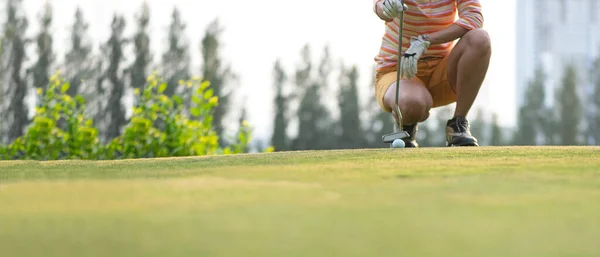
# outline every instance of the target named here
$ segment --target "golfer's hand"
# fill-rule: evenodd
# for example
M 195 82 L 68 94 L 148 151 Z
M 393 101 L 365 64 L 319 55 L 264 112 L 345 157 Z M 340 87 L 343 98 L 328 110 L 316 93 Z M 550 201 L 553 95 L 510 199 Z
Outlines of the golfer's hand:
M 411 79 L 417 75 L 417 69 L 418 61 L 425 52 L 430 46 L 430 42 L 425 40 L 422 36 L 417 37 L 411 37 L 411 44 L 404 54 L 402 58 L 401 71 L 401 76 L 405 76 L 406 78 Z
M 400 13 L 408 10 L 408 7 L 405 3 L 403 6 L 401 0 L 384 0 L 379 3 L 383 14 L 387 20 L 391 20 L 397 17 L 399 17 Z

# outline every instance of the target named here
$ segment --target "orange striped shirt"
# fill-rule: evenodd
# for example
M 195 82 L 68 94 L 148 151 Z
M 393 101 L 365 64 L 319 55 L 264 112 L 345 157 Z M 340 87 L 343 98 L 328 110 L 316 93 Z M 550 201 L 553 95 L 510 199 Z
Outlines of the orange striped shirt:
M 403 53 L 410 45 L 410 37 L 424 34 L 429 34 L 443 29 L 453 24 L 458 25 L 469 30 L 483 27 L 483 17 L 479 0 L 404 0 L 409 9 L 404 14 L 403 43 Z M 397 61 L 399 18 L 393 20 L 385 23 L 385 31 L 379 53 L 375 58 L 377 65 L 377 70 L 396 65 Z M 448 42 L 443 44 L 431 45 L 425 53 L 422 58 L 429 57 L 443 57 L 449 54 L 453 46 L 453 42 Z M 377 3 L 384 0 L 374 0 L 374 11 Z

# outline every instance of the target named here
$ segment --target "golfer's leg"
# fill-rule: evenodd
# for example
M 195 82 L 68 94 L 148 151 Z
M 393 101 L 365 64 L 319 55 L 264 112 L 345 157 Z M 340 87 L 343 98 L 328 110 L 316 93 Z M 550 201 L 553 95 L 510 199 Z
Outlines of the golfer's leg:
M 475 29 L 466 33 L 460 40 L 454 48 L 448 59 L 448 78 L 451 86 L 457 95 L 455 117 L 466 117 L 468 114 L 478 94 L 487 72 L 492 52 L 490 39 L 486 31 L 482 29 Z
M 410 125 L 425 121 L 429 116 L 429 112 L 433 104 L 433 100 L 431 95 L 426 88 L 419 82 L 415 80 L 402 80 L 400 87 L 400 92 L 398 104 L 400 108 L 404 125 Z M 388 89 L 386 92 L 383 100 L 386 107 L 393 110 L 392 111 L 395 118 L 397 117 L 395 111 L 396 105 L 395 101 L 396 95 L 396 83 L 394 82 Z

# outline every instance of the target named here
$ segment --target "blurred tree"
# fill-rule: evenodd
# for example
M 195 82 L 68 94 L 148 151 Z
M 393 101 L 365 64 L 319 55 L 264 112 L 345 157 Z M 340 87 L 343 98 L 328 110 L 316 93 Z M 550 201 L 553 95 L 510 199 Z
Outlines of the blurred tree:
M 361 127 L 360 110 L 358 92 L 358 80 L 359 76 L 357 67 L 355 65 L 348 70 L 342 63 L 341 67 L 340 84 L 340 91 L 338 97 L 338 104 L 340 112 L 340 119 L 339 121 L 341 132 L 338 142 L 339 146 L 338 148 L 347 149 L 360 148 L 364 147 L 365 137 Z
M 544 142 L 548 144 L 552 142 L 553 134 L 553 126 L 551 126 L 553 119 L 549 112 L 549 110 L 545 105 L 545 88 L 544 83 L 545 79 L 545 75 L 539 67 L 536 71 L 534 79 L 529 84 L 526 90 L 524 100 L 524 104 L 520 107 L 518 117 L 518 127 L 513 138 L 513 144 L 518 145 L 538 145 L 540 140 L 539 134 L 541 135 Z
M 67 92 L 70 96 L 81 95 L 86 99 L 86 107 L 85 112 L 87 117 L 91 117 L 95 124 L 99 124 L 101 118 L 103 118 L 104 112 L 103 103 L 105 102 L 103 98 L 104 92 L 101 86 L 101 75 L 102 71 L 100 58 L 92 55 L 92 43 L 88 34 L 89 24 L 85 19 L 84 14 L 81 8 L 77 8 L 75 14 L 75 18 L 70 31 L 71 49 L 66 54 L 64 68 L 65 78 L 70 82 L 70 86 Z
M 28 21 L 23 11 L 21 0 L 6 0 L 6 19 L 3 30 L 3 37 L 2 65 L 1 69 L 3 81 L 0 85 L 1 94 L 4 99 L 0 104 L 0 119 L 3 133 L 0 136 L 0 142 L 8 143 L 23 135 L 24 129 L 28 122 L 28 109 L 25 103 L 25 99 L 28 89 L 27 84 L 23 75 L 23 64 L 27 58 L 25 49 L 29 41 L 26 36 L 28 25 Z
M 127 42 L 124 38 L 123 34 L 126 24 L 124 17 L 116 15 L 113 18 L 111 35 L 104 47 L 105 55 L 108 59 L 108 66 L 101 80 L 101 84 L 105 77 L 108 81 L 108 85 L 102 85 L 103 91 L 108 91 L 106 107 L 107 111 L 105 115 L 106 125 L 106 131 L 104 136 L 105 140 L 111 140 L 117 137 L 121 134 L 121 130 L 126 123 L 125 113 L 125 109 L 122 102 L 125 89 L 124 77 L 121 65 L 124 58 L 124 54 L 123 50 L 124 46 Z
M 146 83 L 148 75 L 148 69 L 151 63 L 152 57 L 150 50 L 150 38 L 148 35 L 148 28 L 150 17 L 150 9 L 147 2 L 145 0 L 142 5 L 141 10 L 137 17 L 137 21 L 138 29 L 133 38 L 135 57 L 134 63 L 128 68 L 126 72 L 130 77 L 131 86 L 134 88 L 142 88 Z
M 596 61 L 594 67 L 594 71 L 592 72 L 594 87 L 593 99 L 592 102 L 595 108 L 594 119 L 591 121 L 592 125 L 593 137 L 596 145 L 600 145 L 600 56 Z
M 316 129 L 318 141 L 316 145 L 316 149 L 332 149 L 339 148 L 334 128 L 337 122 L 332 117 L 331 111 L 326 106 L 324 102 L 334 100 L 332 99 L 324 99 L 322 96 L 330 89 L 329 78 L 333 71 L 333 67 L 331 57 L 329 46 L 324 46 L 322 57 L 317 72 L 317 76 L 309 89 L 309 94 L 307 94 L 314 104 L 313 108 L 313 116 L 316 122 Z
M 296 150 L 306 148 L 306 144 L 301 141 L 306 140 L 311 136 L 307 132 L 312 126 L 308 124 L 312 119 L 309 105 L 304 104 L 307 92 L 310 86 L 311 74 L 313 67 L 313 65 L 310 54 L 311 48 L 307 43 L 303 48 L 301 52 L 301 62 L 296 69 L 294 81 L 295 86 L 294 90 L 296 95 L 301 98 L 297 111 L 296 117 L 298 120 L 298 133 L 296 137 L 292 142 L 291 149 Z
M 550 145 L 555 144 L 555 137 L 557 134 L 557 118 L 555 114 L 555 110 L 545 104 L 546 94 L 546 88 L 543 83 L 545 76 L 540 69 L 540 74 L 535 76 L 540 78 L 538 82 L 535 82 L 533 95 L 531 97 L 534 110 L 536 110 L 534 122 L 535 122 L 536 134 L 540 134 L 541 136 L 540 140 L 543 145 Z
M 273 74 L 274 78 L 275 97 L 274 101 L 275 107 L 275 112 L 273 126 L 273 131 L 271 139 L 271 143 L 276 151 L 284 151 L 289 150 L 289 140 L 287 134 L 287 129 L 289 120 L 288 115 L 288 107 L 289 97 L 283 94 L 287 79 L 287 76 L 283 68 L 280 60 L 279 59 L 275 62 Z
M 312 64 L 310 60 L 310 48 L 307 44 L 302 50 L 302 64 L 296 72 L 296 84 L 297 88 L 301 93 L 301 98 L 297 116 L 299 120 L 298 123 L 298 135 L 293 144 L 293 150 L 322 150 L 335 148 L 335 131 L 333 130 L 334 124 L 331 119 L 331 114 L 321 99 L 322 90 L 328 86 L 328 76 L 331 72 L 331 63 L 328 46 L 325 49 L 318 70 L 318 77 L 314 80 L 311 79 Z
M 238 121 L 238 126 L 241 128 L 245 126 L 248 126 L 247 110 L 246 103 L 246 99 L 244 99 L 242 106 L 240 117 Z M 243 152 L 245 153 L 249 152 L 251 146 L 247 145 L 243 148 Z M 238 133 L 236 134 L 236 138 L 235 138 L 231 141 L 236 142 L 239 137 L 242 130 L 238 130 Z
M 4 101 L 4 85 L 3 87 L 4 81 L 4 40 L 3 35 L 0 35 L 0 147 L 2 146 L 3 140 L 1 135 L 3 135 L 4 128 L 3 127 L 4 123 L 1 119 L 4 113 L 3 109 Z
M 524 105 L 525 106 L 520 107 L 518 117 L 518 126 L 513 137 L 513 145 L 536 145 L 536 141 L 535 125 L 532 119 L 532 112 L 526 109 L 528 108 Z
M 557 89 L 557 103 L 559 118 L 559 133 L 560 143 L 563 145 L 579 145 L 580 127 L 582 116 L 582 108 L 577 91 L 577 77 L 576 68 L 572 65 L 568 65 L 566 68 L 561 87 Z
M 478 109 L 475 118 L 470 122 L 471 124 L 471 131 L 473 135 L 474 136 L 478 139 L 479 145 L 484 146 L 489 144 L 489 141 L 487 137 L 486 131 L 486 124 L 484 116 L 484 112 L 482 109 Z
M 92 45 L 89 40 L 88 33 L 89 24 L 85 21 L 83 11 L 79 8 L 77 8 L 75 14 L 75 19 L 71 29 L 71 48 L 65 57 L 65 76 L 70 82 L 70 86 L 67 93 L 72 96 L 82 93 L 89 102 L 93 101 L 89 98 L 96 95 L 91 88 L 84 88 L 83 82 L 94 78 L 95 65 L 93 61 L 89 61 L 92 59 Z
M 168 33 L 168 48 L 167 52 L 163 54 L 162 61 L 163 75 L 167 80 L 168 86 L 164 93 L 169 96 L 171 96 L 176 93 L 179 85 L 179 81 L 184 80 L 188 80 L 190 77 L 190 63 L 191 59 L 189 53 L 189 45 L 185 37 L 186 24 L 182 20 L 179 10 L 175 8 L 172 14 L 172 19 Z M 189 92 L 189 90 L 182 90 L 178 95 L 185 92 Z M 189 102 L 189 97 L 182 97 Z
M 107 57 L 110 53 L 110 49 L 108 49 L 106 45 L 100 45 L 100 54 L 97 59 L 92 68 L 95 76 L 95 83 L 84 83 L 81 89 L 86 97 L 86 109 L 85 111 L 93 121 L 93 122 L 98 129 L 99 139 L 102 141 L 106 139 L 106 132 L 109 120 L 106 116 L 109 110 L 108 101 L 108 94 L 111 90 L 104 84 L 107 79 L 106 64 L 111 62 Z
M 43 5 L 41 14 L 39 18 L 41 31 L 36 38 L 38 59 L 32 67 L 27 70 L 27 73 L 33 75 L 33 88 L 41 88 L 45 90 L 48 86 L 49 82 L 49 78 L 55 57 L 52 49 L 53 43 L 52 35 L 50 31 L 53 18 L 52 8 L 49 2 L 47 0 Z
M 492 120 L 490 128 L 490 142 L 489 144 L 493 146 L 499 146 L 504 145 L 504 136 L 501 128 L 498 122 L 498 116 L 495 112 L 492 116 Z
M 228 87 L 230 80 L 237 78 L 229 66 L 225 66 L 220 55 L 220 46 L 221 48 L 220 36 L 222 29 L 217 19 L 209 24 L 201 41 L 201 48 L 203 64 L 202 75 L 203 79 L 209 81 L 214 94 L 219 97 L 219 104 L 215 110 L 213 122 L 215 130 L 220 139 L 220 145 L 222 146 L 226 145 L 224 134 L 224 121 L 229 110 L 229 102 L 232 92 Z

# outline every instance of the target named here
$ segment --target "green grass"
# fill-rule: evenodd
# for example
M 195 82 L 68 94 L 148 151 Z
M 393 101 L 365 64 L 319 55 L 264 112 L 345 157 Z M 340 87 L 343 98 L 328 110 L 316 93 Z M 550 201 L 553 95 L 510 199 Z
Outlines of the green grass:
M 271 257 L 322 256 L 326 257 L 441 256 L 471 257 L 600 256 L 600 148 L 579 147 L 509 148 L 370 150 L 280 153 L 271 154 L 100 162 L 65 161 L 55 162 L 0 162 L 0 257 L 54 256 L 169 256 L 241 256 Z

